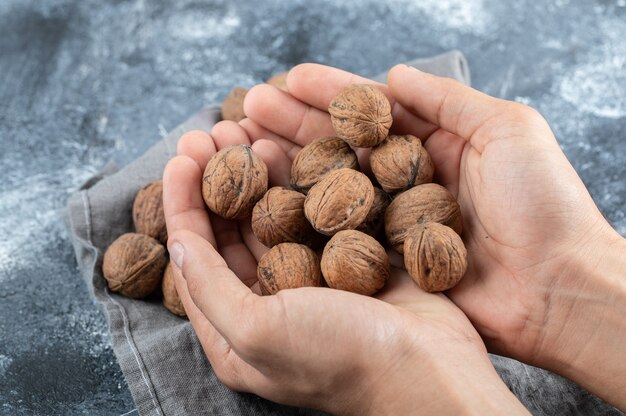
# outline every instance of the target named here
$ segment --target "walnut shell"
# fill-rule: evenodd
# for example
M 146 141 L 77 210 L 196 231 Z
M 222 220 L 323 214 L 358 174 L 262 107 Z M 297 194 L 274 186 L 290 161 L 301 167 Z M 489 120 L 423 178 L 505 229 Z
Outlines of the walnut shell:
M 112 243 L 106 251 L 104 255 L 102 268 L 104 276 L 111 290 L 132 298 L 142 298 L 151 294 L 159 286 L 167 262 L 165 248 L 155 239 L 146 235 L 134 233 L 125 233 Z
M 223 100 L 221 111 L 223 120 L 229 120 L 233 121 L 238 122 L 246 117 L 243 106 L 244 100 L 246 95 L 249 90 L 245 88 L 239 87 L 234 87 L 230 92 L 228 96 Z
M 296 190 L 305 194 L 308 193 L 309 189 L 323 178 L 327 174 L 333 170 L 344 168 L 359 170 L 358 158 L 353 149 L 345 142 L 336 136 L 318 138 L 302 148 L 293 161 L 291 169 L 291 186 Z
M 459 235 L 450 228 L 438 223 L 432 223 L 421 224 L 411 227 L 404 242 L 404 262 L 408 272 L 420 288 L 428 292 L 436 292 L 448 290 L 457 285 L 467 270 L 467 251 Z
M 355 230 L 361 231 L 371 236 L 375 237 L 380 234 L 383 228 L 385 212 L 391 200 L 390 196 L 384 191 L 378 187 L 374 187 L 374 197 L 372 205 L 365 219 Z
M 162 286 L 163 302 L 164 306 L 172 313 L 182 317 L 186 317 L 186 313 L 176 288 L 175 285 L 172 267 L 169 261 L 164 272 L 161 288 Z
M 393 193 L 405 190 L 414 186 L 431 182 L 434 174 L 434 166 L 430 156 L 422 144 L 420 139 L 411 135 L 391 135 L 384 141 L 373 148 L 370 154 L 370 164 L 372 172 L 383 189 L 387 192 Z
M 310 190 L 305 200 L 304 207 L 305 215 L 317 231 L 326 235 L 332 235 L 341 230 L 353 229 L 360 225 L 369 213 L 374 197 L 374 188 L 367 176 L 360 172 L 345 168 L 332 171 L 314 186 Z
M 371 295 L 381 289 L 389 278 L 390 268 L 388 256 L 382 245 L 374 238 L 364 233 L 354 230 L 346 230 L 336 233 L 326 245 L 322 255 L 321 266 L 322 274 L 329 287 L 365 295 Z
M 227 219 L 242 219 L 250 216 L 254 206 L 267 190 L 268 182 L 268 170 L 262 159 L 255 154 L 248 145 L 234 145 L 225 148 L 216 153 L 209 161 L 204 172 L 202 188 L 203 197 L 206 204 L 211 211 Z
M 388 241 L 398 252 L 403 253 L 403 244 L 409 228 L 416 224 L 431 222 L 438 222 L 451 228 L 460 235 L 462 230 L 462 218 L 459 204 L 451 193 L 441 185 L 431 183 L 417 186 L 397 195 L 390 204 L 385 213 L 385 231 Z
M 273 76 L 269 79 L 268 79 L 266 83 L 274 86 L 286 92 L 288 91 L 286 81 L 289 71 L 285 71 L 285 72 L 280 73 Z
M 282 243 L 275 246 L 262 256 L 258 264 L 257 270 L 257 274 L 261 291 L 263 295 L 267 295 L 274 294 L 281 290 L 286 289 L 304 287 L 317 287 L 321 286 L 321 273 L 318 258 L 314 251 L 307 246 L 295 243 Z
M 163 208 L 163 184 L 162 180 L 157 180 L 147 185 L 138 192 L 135 198 L 132 210 L 132 216 L 136 232 L 150 236 L 158 240 L 165 245 L 167 242 L 168 237 Z
M 304 206 L 305 196 L 298 192 L 279 186 L 268 190 L 255 206 L 252 212 L 252 231 L 259 241 L 269 248 L 281 243 L 290 242 L 304 244 L 312 246 L 316 240 L 317 234 L 307 219 L 304 214 Z
M 386 97 L 380 90 L 373 86 L 364 84 L 355 84 L 344 88 L 333 98 L 328 109 L 336 134 L 349 144 L 355 147 L 372 147 L 385 140 L 392 124 L 391 105 Z

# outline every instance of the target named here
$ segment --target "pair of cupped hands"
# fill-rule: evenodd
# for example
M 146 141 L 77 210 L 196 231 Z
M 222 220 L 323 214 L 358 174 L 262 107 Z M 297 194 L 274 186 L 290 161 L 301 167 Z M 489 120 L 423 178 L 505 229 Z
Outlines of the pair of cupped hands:
M 602 217 L 580 179 L 565 157 L 545 120 L 535 111 L 523 105 L 490 97 L 452 80 L 433 76 L 403 65 L 392 68 L 386 86 L 331 67 L 305 63 L 291 70 L 287 79 L 288 93 L 267 84 L 254 87 L 247 95 L 244 106 L 247 118 L 238 123 L 224 121 L 215 125 L 210 134 L 196 131 L 185 134 L 179 141 L 176 157 L 170 160 L 164 172 L 164 205 L 176 286 L 191 323 L 218 378 L 231 389 L 254 393 L 276 402 L 314 408 L 340 414 L 487 413 L 522 413 L 526 411 L 501 381 L 488 358 L 487 350 L 556 371 L 594 391 L 594 381 L 586 369 L 592 361 L 586 354 L 597 343 L 618 344 L 622 341 L 599 339 L 596 326 L 577 310 L 590 295 L 581 300 L 579 288 L 601 289 L 610 284 L 602 280 L 590 282 L 590 270 L 618 244 L 623 249 L 623 241 Z M 392 276 L 382 291 L 371 297 L 325 288 L 302 288 L 282 291 L 272 296 L 259 296 L 256 272 L 257 261 L 267 250 L 253 236 L 249 221 L 228 221 L 206 211 L 201 192 L 202 173 L 213 153 L 232 144 L 249 144 L 268 166 L 270 186 L 289 185 L 291 161 L 302 147 L 317 138 L 334 134 L 327 108 L 333 96 L 351 83 L 375 83 L 392 103 L 393 134 L 412 134 L 422 139 L 436 166 L 436 181 L 448 188 L 460 202 L 464 220 L 463 239 L 468 249 L 469 269 L 460 284 L 446 294 L 423 293 L 410 279 L 399 256 L 391 255 Z M 623 381 L 609 391 L 601 384 L 595 392 L 618 405 L 626 405 L 617 392 L 626 387 Z M 362 167 L 367 168 L 367 150 L 357 150 Z M 582 370 L 569 362 L 573 360 L 583 361 Z M 577 343 L 584 328 L 590 335 Z M 589 316 L 602 305 L 591 304 Z

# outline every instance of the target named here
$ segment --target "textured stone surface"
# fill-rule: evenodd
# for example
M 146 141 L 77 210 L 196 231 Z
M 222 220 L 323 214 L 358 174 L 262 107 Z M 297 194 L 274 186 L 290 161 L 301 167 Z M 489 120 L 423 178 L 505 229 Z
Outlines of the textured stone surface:
M 120 414 L 133 410 L 133 404 L 107 340 L 105 319 L 89 298 L 78 272 L 62 219 L 66 198 L 80 183 L 111 160 L 123 165 L 144 152 L 154 141 L 205 103 L 220 101 L 234 85 L 250 86 L 301 61 L 318 61 L 372 76 L 393 63 L 457 48 L 468 56 L 475 86 L 491 94 L 527 103 L 539 109 L 551 123 L 563 148 L 606 216 L 624 236 L 626 229 L 626 142 L 622 139 L 626 126 L 626 42 L 626 4 L 622 1 L 559 0 L 552 2 L 480 0 L 372 0 L 322 1 L 313 5 L 303 0 L 242 2 L 179 0 L 119 0 L 108 2 L 92 0 L 1 0 L 0 5 L 0 217 L 0 405 L 0 414 Z M 546 371 L 510 367 L 502 376 L 525 371 L 537 378 L 536 389 L 528 392 L 518 385 L 510 386 L 525 402 L 550 414 L 589 414 L 597 402 L 564 400 L 545 405 L 551 379 Z

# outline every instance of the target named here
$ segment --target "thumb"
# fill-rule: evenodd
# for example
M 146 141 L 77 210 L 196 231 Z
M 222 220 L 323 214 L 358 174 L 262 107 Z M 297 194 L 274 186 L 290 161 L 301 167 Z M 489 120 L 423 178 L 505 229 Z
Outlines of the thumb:
M 225 261 L 210 243 L 199 235 L 188 230 L 182 230 L 174 233 L 168 240 L 168 248 L 171 259 L 181 270 L 187 284 L 189 294 L 193 302 L 219 332 L 227 339 L 231 339 L 233 329 L 237 326 L 232 323 L 240 321 L 244 303 L 246 298 L 253 294 L 249 288 L 229 269 Z
M 393 97 L 405 108 L 427 121 L 470 142 L 473 147 L 482 152 L 487 142 L 494 139 L 527 134 L 528 127 L 540 120 L 545 123 L 540 115 L 529 107 L 513 102 L 492 97 L 449 78 L 440 77 L 420 71 L 407 65 L 396 65 L 388 74 L 388 86 Z

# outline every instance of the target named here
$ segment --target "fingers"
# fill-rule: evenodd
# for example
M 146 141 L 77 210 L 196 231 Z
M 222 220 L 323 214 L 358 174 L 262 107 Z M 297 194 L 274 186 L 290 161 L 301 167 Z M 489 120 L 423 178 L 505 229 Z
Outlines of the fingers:
M 213 216 L 211 222 L 216 240 L 216 246 L 229 267 L 233 272 L 247 286 L 253 285 L 257 280 L 257 261 L 244 242 L 240 233 L 240 227 L 238 222 L 224 219 L 218 216 Z M 242 222 L 249 222 L 248 219 Z
M 211 135 L 218 151 L 231 145 L 242 144 L 250 146 L 251 143 L 247 133 L 238 123 L 231 121 L 221 121 L 214 125 L 211 131 Z
M 443 129 L 437 129 L 424 144 L 425 149 L 427 150 L 432 160 L 435 167 L 435 181 L 448 189 L 454 196 L 458 198 L 461 160 L 465 146 L 468 145 L 465 140 Z
M 210 243 L 199 235 L 187 230 L 180 230 L 169 237 L 168 248 L 176 265 L 182 265 L 182 274 L 185 279 L 190 297 L 195 305 L 232 347 L 233 340 L 237 340 L 241 329 L 249 318 L 247 312 L 254 313 L 256 297 L 250 290 L 228 267 L 225 261 Z
M 299 145 L 283 137 L 268 130 L 251 119 L 250 118 L 246 118 L 238 122 L 246 131 L 252 143 L 254 143 L 259 140 L 269 140 L 277 143 L 288 157 L 293 160 L 302 147 Z
M 183 155 L 172 158 L 166 166 L 163 176 L 163 201 L 165 218 L 169 236 L 180 230 L 192 230 L 215 245 L 215 240 L 201 191 L 202 177 L 203 172 L 197 161 L 187 156 Z
M 268 171 L 270 186 L 282 186 L 289 187 L 291 171 L 291 161 L 288 157 L 282 150 L 279 145 L 272 141 L 266 140 L 260 140 L 253 143 L 252 148 L 261 158 L 268 167 Z
M 177 155 L 185 155 L 196 161 L 201 170 L 204 170 L 209 160 L 216 151 L 216 148 L 213 140 L 211 136 L 205 132 L 196 130 L 185 133 L 179 140 L 177 146 Z
M 336 68 L 317 64 L 302 64 L 293 68 L 290 72 L 287 79 L 288 88 L 291 94 L 300 101 L 320 110 L 326 112 L 334 96 L 342 89 L 350 84 L 361 83 L 376 85 L 388 98 L 392 107 L 393 124 L 391 129 L 394 134 L 410 134 L 425 139 L 438 127 L 409 112 L 398 103 L 385 85 Z
M 388 83 L 390 91 L 395 99 L 403 106 L 425 120 L 469 141 L 481 153 L 487 141 L 505 136 L 509 137 L 523 133 L 528 120 L 533 124 L 537 122 L 535 112 L 527 107 L 511 102 L 494 98 L 451 79 L 434 76 L 405 65 L 397 65 L 389 72 Z
M 314 139 L 335 134 L 328 113 L 306 104 L 273 86 L 265 84 L 254 86 L 247 94 L 244 104 L 245 111 L 249 118 L 268 130 L 288 139 L 301 146 L 308 144 Z

